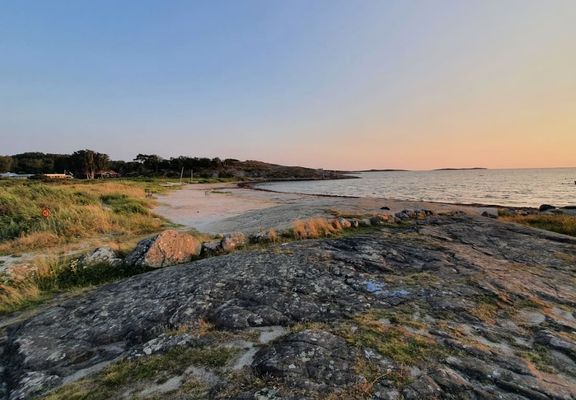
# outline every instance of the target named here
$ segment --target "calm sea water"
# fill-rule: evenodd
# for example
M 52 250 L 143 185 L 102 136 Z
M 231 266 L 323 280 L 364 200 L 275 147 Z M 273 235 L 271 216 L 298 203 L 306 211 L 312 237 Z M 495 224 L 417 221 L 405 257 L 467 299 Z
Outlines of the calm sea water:
M 576 168 L 556 168 L 554 169 L 527 169 L 427 171 L 370 172 L 354 174 L 361 179 L 324 181 L 275 182 L 259 185 L 262 187 L 277 191 L 313 194 L 323 194 L 365 197 L 379 197 L 395 199 L 444 202 L 451 203 L 473 203 L 536 207 L 542 204 L 551 204 L 559 206 L 576 205 Z

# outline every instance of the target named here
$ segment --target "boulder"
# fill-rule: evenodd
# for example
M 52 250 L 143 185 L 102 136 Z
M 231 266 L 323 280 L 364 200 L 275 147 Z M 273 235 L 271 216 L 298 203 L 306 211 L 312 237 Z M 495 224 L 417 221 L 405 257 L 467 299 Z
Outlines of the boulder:
M 375 226 L 382 225 L 387 224 L 385 223 L 391 222 L 391 216 L 387 214 L 377 214 L 379 215 L 372 216 L 369 220 L 371 225 Z
M 221 242 L 221 247 L 224 252 L 229 252 L 233 251 L 237 248 L 246 245 L 247 242 L 246 237 L 243 233 L 239 232 L 229 234 L 225 235 Z
M 351 228 L 352 225 L 350 221 L 344 218 L 338 218 L 337 220 L 340 225 L 343 229 L 347 229 Z
M 350 223 L 352 228 L 358 228 L 360 225 L 360 220 L 356 219 L 357 218 L 353 218 L 349 220 Z
M 498 217 L 497 213 L 492 213 L 487 211 L 483 211 L 485 212 L 482 212 L 481 216 L 491 218 L 498 218 Z
M 202 243 L 201 253 L 204 257 L 205 256 L 215 255 L 223 252 L 222 247 L 222 243 L 221 245 L 222 240 L 216 239 L 218 240 L 214 240 Z
M 556 207 L 552 205 L 547 204 L 543 204 L 539 206 L 539 211 L 542 212 L 550 210 L 556 209 Z
M 106 264 L 110 265 L 115 266 L 122 264 L 122 260 L 115 251 L 108 247 L 100 247 L 80 258 L 81 265 L 89 266 L 101 264 Z
M 371 220 L 368 218 L 364 218 L 359 221 L 359 226 L 366 227 L 372 226 L 371 225 Z
M 274 242 L 278 240 L 278 235 L 276 231 L 272 229 L 271 229 L 267 231 L 263 231 L 252 234 L 249 237 L 249 242 L 252 243 L 261 243 Z
M 402 221 L 409 220 L 423 220 L 430 216 L 434 215 L 433 211 L 426 209 L 419 209 L 413 210 L 405 209 L 395 214 L 395 217 Z
M 200 255 L 201 247 L 200 241 L 192 235 L 174 230 L 167 230 L 155 236 L 139 242 L 134 251 L 127 256 L 126 261 L 127 264 L 159 268 L 171 265 L 187 262 Z

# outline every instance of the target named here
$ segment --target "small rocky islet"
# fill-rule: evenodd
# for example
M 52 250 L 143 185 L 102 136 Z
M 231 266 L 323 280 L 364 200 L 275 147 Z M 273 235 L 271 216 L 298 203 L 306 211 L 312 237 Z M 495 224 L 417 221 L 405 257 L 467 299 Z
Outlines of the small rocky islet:
M 36 314 L 7 328 L 0 339 L 0 399 L 13 400 L 38 398 L 55 399 L 159 398 L 176 399 L 471 399 L 576 399 L 576 238 L 478 216 L 456 213 L 440 215 L 422 211 L 406 211 L 387 221 L 373 220 L 367 228 L 353 222 L 344 235 L 334 238 L 275 243 L 159 269 L 106 285 L 39 310 Z M 210 246 L 233 245 L 238 236 L 226 238 Z M 139 249 L 133 260 L 145 260 L 145 251 Z M 191 243 L 196 252 L 202 252 L 200 243 Z M 154 247 L 154 241 L 147 241 L 144 250 Z M 156 254 L 166 255 L 160 246 Z

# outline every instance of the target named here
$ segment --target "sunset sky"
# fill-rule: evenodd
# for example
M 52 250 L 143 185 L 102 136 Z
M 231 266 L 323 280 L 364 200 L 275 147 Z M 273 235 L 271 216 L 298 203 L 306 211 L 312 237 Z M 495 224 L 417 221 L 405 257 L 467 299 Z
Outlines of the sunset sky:
M 0 155 L 31 151 L 64 153 L 86 147 L 109 154 L 113 159 L 131 159 L 138 153 L 154 153 L 166 157 L 182 155 L 262 160 L 284 164 L 346 169 L 387 168 L 491 167 L 496 168 L 576 166 L 576 0 L 514 0 L 434 1 L 340 0 L 120 1 L 0 0 Z

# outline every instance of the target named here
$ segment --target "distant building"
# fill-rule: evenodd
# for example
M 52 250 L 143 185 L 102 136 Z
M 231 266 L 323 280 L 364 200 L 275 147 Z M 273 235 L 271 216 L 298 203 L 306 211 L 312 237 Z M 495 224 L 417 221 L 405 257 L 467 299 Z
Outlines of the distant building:
M 103 171 L 99 171 L 95 173 L 95 177 L 98 178 L 116 178 L 120 177 L 120 174 L 115 171 L 111 170 L 107 170 Z
M 17 179 L 21 180 L 24 179 L 28 179 L 34 175 L 32 174 L 20 174 L 9 172 L 5 172 L 7 173 L 0 173 L 0 179 Z
M 44 177 L 52 179 L 72 179 L 73 177 L 72 175 L 63 173 L 65 174 L 40 174 Z

